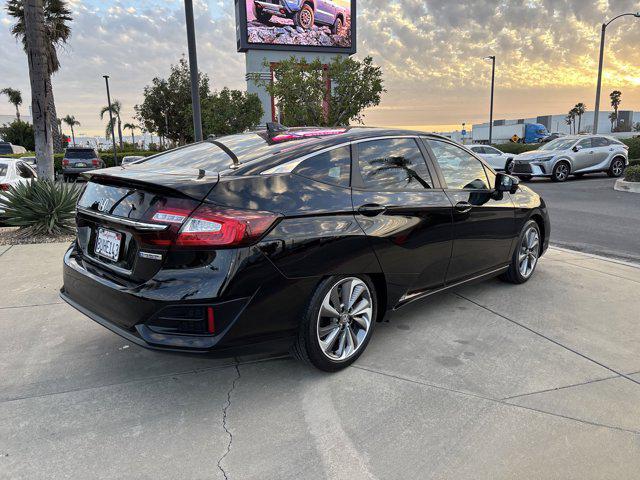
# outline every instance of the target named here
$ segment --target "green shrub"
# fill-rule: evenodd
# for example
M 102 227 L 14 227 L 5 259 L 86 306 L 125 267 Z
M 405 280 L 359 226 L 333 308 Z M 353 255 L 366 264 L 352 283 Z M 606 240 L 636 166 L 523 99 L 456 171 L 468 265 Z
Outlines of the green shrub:
M 0 197 L 0 207 L 5 210 L 4 217 L 6 224 L 19 227 L 19 235 L 24 236 L 42 235 L 55 236 L 74 233 L 74 216 L 76 203 L 81 189 L 74 184 L 58 183 L 48 180 L 36 180 L 29 183 L 23 183 L 13 186 Z
M 27 150 L 35 150 L 35 142 L 34 129 L 32 124 L 17 119 L 10 123 L 2 125 L 0 128 L 0 138 L 15 145 L 23 146 Z
M 636 158 L 638 159 L 630 159 L 629 162 L 629 166 L 631 166 L 640 165 L 640 158 Z
M 624 181 L 635 182 L 640 182 L 640 165 L 636 165 L 634 166 L 629 166 L 625 171 Z
M 626 144 L 629 148 L 628 154 L 630 159 L 640 159 L 640 137 L 632 137 L 634 138 L 621 139 L 622 142 Z
M 524 152 L 538 149 L 542 144 L 538 143 L 534 144 L 529 144 L 515 143 L 511 143 L 499 144 L 492 145 L 500 150 L 506 153 L 513 154 L 519 154 Z

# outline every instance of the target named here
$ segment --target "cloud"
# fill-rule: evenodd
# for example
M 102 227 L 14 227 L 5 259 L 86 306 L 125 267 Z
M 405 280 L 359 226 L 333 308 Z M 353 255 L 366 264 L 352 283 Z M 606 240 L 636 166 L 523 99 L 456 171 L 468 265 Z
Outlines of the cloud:
M 387 91 L 382 104 L 368 113 L 367 122 L 382 124 L 447 124 L 484 119 L 487 108 L 491 65 L 481 59 L 488 55 L 497 55 L 496 113 L 498 117 L 527 116 L 539 113 L 561 113 L 580 100 L 592 107 L 601 22 L 622 12 L 640 10 L 640 2 L 627 0 L 368 0 L 358 2 L 358 58 L 370 54 L 383 69 Z M 122 101 L 127 121 L 133 116 L 133 106 L 140 102 L 143 88 L 155 76 L 168 76 L 169 66 L 187 52 L 183 2 L 154 0 L 100 2 L 96 0 L 73 0 L 73 36 L 61 54 L 62 69 L 54 78 L 56 101 L 60 115 L 73 114 L 82 122 L 81 131 L 102 132 L 104 123 L 98 118 L 98 110 L 107 102 L 102 75 L 109 74 L 112 97 Z M 199 68 L 210 76 L 213 87 L 245 88 L 243 55 L 236 52 L 233 0 L 198 0 L 195 5 Z M 624 108 L 640 108 L 640 20 L 625 17 L 608 28 L 604 92 L 614 88 L 622 89 Z M 29 83 L 26 58 L 20 46 L 8 33 L 10 23 L 3 11 L 0 15 L 0 42 L 4 50 L 2 84 L 21 89 L 28 105 Z M 3 97 L 0 101 L 0 112 L 10 114 L 13 110 Z

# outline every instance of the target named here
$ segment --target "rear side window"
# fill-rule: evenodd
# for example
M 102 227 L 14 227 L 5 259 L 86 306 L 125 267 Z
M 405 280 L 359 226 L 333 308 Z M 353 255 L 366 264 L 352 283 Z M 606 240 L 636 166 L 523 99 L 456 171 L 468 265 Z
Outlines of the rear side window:
M 594 137 L 592 140 L 592 145 L 594 148 L 597 147 L 604 147 L 609 146 L 609 142 L 606 138 L 602 137 Z
M 74 149 L 72 150 L 67 150 L 64 157 L 68 159 L 93 159 L 98 157 L 95 151 L 91 149 Z
M 587 148 L 592 148 L 592 139 L 590 138 L 585 138 L 587 139 L 583 139 L 579 142 L 578 142 L 576 146 L 586 149 Z
M 321 182 L 345 186 L 349 186 L 350 182 L 351 157 L 349 146 L 344 146 L 321 153 L 305 160 L 294 169 L 293 173 L 301 175 Z
M 435 140 L 426 140 L 431 149 L 447 183 L 447 188 L 452 189 L 490 189 L 486 173 L 482 163 L 463 149 L 451 144 Z
M 432 188 L 433 184 L 423 156 L 415 140 L 411 138 L 397 138 L 393 139 L 384 139 L 358 143 L 358 161 L 362 178 L 366 188 L 383 191 L 387 190 L 420 190 Z
M 8 169 L 8 165 L 5 163 L 0 163 L 0 177 L 4 177 L 7 175 Z
M 0 154 L 12 154 L 13 152 L 13 150 L 10 144 L 6 143 L 2 144 L 1 142 L 0 145 Z

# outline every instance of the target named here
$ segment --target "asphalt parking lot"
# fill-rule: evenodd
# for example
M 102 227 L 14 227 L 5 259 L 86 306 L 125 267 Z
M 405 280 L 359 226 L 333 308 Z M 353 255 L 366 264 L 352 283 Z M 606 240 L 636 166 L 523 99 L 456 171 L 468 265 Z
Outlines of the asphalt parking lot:
M 625 260 L 640 263 L 640 195 L 626 192 L 614 191 L 613 186 L 616 181 L 605 174 L 593 174 L 578 178 L 572 177 L 565 183 L 555 183 L 548 179 L 534 179 L 526 184 L 543 196 L 548 205 L 552 229 L 552 242 L 556 245 L 586 252 L 615 257 Z
M 151 352 L 132 345 L 79 314 L 58 299 L 63 244 L 0 247 L 0 270 L 6 280 L 0 292 L 0 319 L 4 332 L 0 352 L 0 478 L 15 479 L 63 478 L 236 479 L 585 478 L 633 478 L 640 469 L 640 332 L 638 328 L 640 269 L 554 248 L 542 259 L 534 279 L 520 288 L 493 280 L 409 306 L 388 323 L 379 324 L 367 351 L 354 366 L 334 375 L 309 369 L 285 356 L 215 360 Z

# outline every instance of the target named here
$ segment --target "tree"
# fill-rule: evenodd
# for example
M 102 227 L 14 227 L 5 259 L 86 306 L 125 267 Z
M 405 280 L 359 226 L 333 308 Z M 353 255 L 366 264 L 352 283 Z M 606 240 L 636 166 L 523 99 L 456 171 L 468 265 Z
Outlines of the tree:
M 131 133 L 132 141 L 132 143 L 135 147 L 135 140 L 134 131 L 137 127 L 138 128 L 135 124 L 129 123 L 125 123 L 123 126 L 124 129 L 130 129 Z
M 14 105 L 16 110 L 16 116 L 17 120 L 20 120 L 20 115 L 19 106 L 23 103 L 21 92 L 22 91 L 8 87 L 0 90 L 0 94 L 3 94 L 7 96 L 10 103 Z
M 615 126 L 617 129 L 619 119 L 618 110 L 621 103 L 621 98 L 622 92 L 617 90 L 613 90 L 610 94 L 611 105 L 614 110 L 615 116 L 614 120 L 615 122 Z M 611 130 L 614 131 L 613 125 Z
M 578 124 L 577 133 L 580 133 L 581 129 L 581 118 L 584 114 L 586 111 L 586 106 L 584 103 L 580 102 L 581 103 L 577 103 L 574 107 L 575 112 L 578 119 Z
M 318 59 L 310 62 L 293 56 L 278 63 L 274 68 L 275 81 L 261 79 L 258 73 L 252 77 L 256 84 L 266 89 L 276 101 L 284 123 L 290 126 L 336 126 L 347 125 L 353 121 L 361 123 L 363 109 L 380 104 L 381 93 L 385 92 L 380 68 L 373 65 L 373 58 L 367 57 L 361 62 L 351 58 L 343 59 L 337 56 L 326 66 Z
M 183 56 L 176 65 L 171 65 L 170 74 L 167 79 L 156 77 L 152 79 L 151 85 L 145 86 L 143 93 L 143 102 L 135 106 L 136 118 L 149 132 L 153 132 L 178 144 L 183 144 L 194 140 L 193 129 L 189 65 Z M 210 95 L 209 86 L 209 79 L 207 75 L 200 73 L 198 82 L 200 97 L 203 102 Z
M 611 112 L 608 117 L 611 123 L 611 132 L 614 132 L 616 127 L 615 126 L 616 122 L 617 124 L 617 114 L 614 110 L 614 112 Z
M 42 10 L 42 19 L 43 51 L 45 55 L 47 68 L 49 77 L 56 73 L 60 67 L 57 51 L 57 47 L 67 42 L 71 34 L 71 30 L 67 22 L 72 22 L 71 11 L 64 0 L 39 0 L 32 2 L 21 0 L 7 0 L 6 9 L 9 15 L 16 19 L 16 23 L 11 27 L 11 32 L 17 39 L 22 41 L 25 51 L 29 56 L 29 50 L 27 46 L 27 39 L 28 31 L 26 19 L 27 7 L 31 8 L 30 3 L 37 4 L 37 8 Z M 59 130 L 55 128 L 57 124 L 57 117 L 53 92 L 50 77 L 45 86 L 48 90 L 47 97 L 47 107 L 51 118 L 53 141 L 55 151 L 62 151 L 62 140 Z
M 5 141 L 13 144 L 22 146 L 29 151 L 35 151 L 35 141 L 33 125 L 30 124 L 21 120 L 17 119 L 8 124 L 4 124 L 0 129 L 0 137 Z
M 569 132 L 571 135 L 572 131 L 571 128 L 573 121 L 573 119 L 570 113 L 566 115 L 565 119 L 565 123 L 568 125 L 569 125 Z
M 239 133 L 256 127 L 260 122 L 263 112 L 261 103 L 257 95 L 230 89 L 224 87 L 219 93 L 215 92 L 202 99 L 202 109 L 203 129 L 206 135 L 211 134 L 218 136 Z
M 567 117 L 570 121 L 569 123 L 570 129 L 570 133 L 576 133 L 575 130 L 575 121 L 577 114 L 576 107 L 573 107 L 573 108 L 569 110 Z
M 75 145 L 75 141 L 74 126 L 80 126 L 80 122 L 76 120 L 74 116 L 70 115 L 67 115 L 61 120 L 70 127 L 72 135 L 72 140 L 74 147 Z
M 103 119 L 105 114 L 107 114 L 110 109 L 112 114 L 115 118 L 114 119 L 115 123 L 116 121 L 119 140 L 119 144 L 121 149 L 123 148 L 122 125 L 120 114 L 122 109 L 122 105 L 119 100 L 115 100 L 111 102 L 111 109 L 108 105 L 103 107 L 100 111 L 100 119 Z M 106 132 L 106 136 L 109 137 L 111 130 L 111 121 L 109 121 Z

